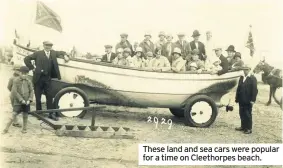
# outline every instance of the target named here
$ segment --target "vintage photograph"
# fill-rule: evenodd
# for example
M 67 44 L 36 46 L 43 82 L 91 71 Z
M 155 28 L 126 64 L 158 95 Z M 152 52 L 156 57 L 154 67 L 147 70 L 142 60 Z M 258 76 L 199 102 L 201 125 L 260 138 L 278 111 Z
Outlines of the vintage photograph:
M 138 167 L 138 145 L 144 143 L 202 143 L 211 144 L 282 143 L 282 45 L 283 29 L 282 2 L 278 0 L 243 1 L 195 0 L 164 1 L 160 0 L 122 0 L 118 1 L 112 0 L 2 0 L 0 4 L 0 41 L 1 107 L 2 111 L 1 124 L 1 167 L 19 168 L 23 167 L 36 168 L 42 167 L 75 168 L 129 168 Z M 182 166 L 186 167 L 220 167 L 218 166 Z M 248 166 L 261 168 L 282 166 Z M 247 166 L 222 166 L 226 167 L 249 167 Z

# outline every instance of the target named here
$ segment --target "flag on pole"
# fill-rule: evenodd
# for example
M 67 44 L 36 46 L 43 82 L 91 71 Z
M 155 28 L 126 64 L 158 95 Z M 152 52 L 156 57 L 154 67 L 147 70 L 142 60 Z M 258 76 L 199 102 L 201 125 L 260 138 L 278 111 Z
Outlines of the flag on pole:
M 250 31 L 248 36 L 248 40 L 246 44 L 246 47 L 250 49 L 250 56 L 253 56 L 254 54 L 255 49 L 254 46 L 253 38 L 251 30 L 252 26 L 250 24 Z
M 37 2 L 37 7 L 35 23 L 43 26 L 48 27 L 60 32 L 61 33 L 62 31 L 61 20 L 59 16 L 52 10 L 42 2 L 38 1 Z

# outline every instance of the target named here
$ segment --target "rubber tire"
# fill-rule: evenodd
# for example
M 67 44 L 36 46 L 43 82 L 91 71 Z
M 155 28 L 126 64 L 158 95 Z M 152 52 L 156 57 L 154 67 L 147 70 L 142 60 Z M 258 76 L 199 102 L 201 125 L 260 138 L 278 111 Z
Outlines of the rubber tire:
M 182 118 L 184 117 L 184 110 L 183 109 L 173 108 L 175 109 L 171 108 L 169 109 L 170 111 L 175 117 Z
M 89 100 L 85 92 L 82 90 L 76 87 L 68 87 L 66 88 L 65 88 L 61 90 L 55 95 L 54 102 L 54 107 L 57 109 L 59 109 L 59 105 L 58 104 L 61 97 L 66 93 L 70 92 L 74 92 L 80 95 L 83 99 L 85 104 L 84 107 L 88 107 L 90 103 L 89 104 Z M 87 110 L 83 110 L 77 117 L 79 118 L 83 118 L 87 112 Z M 61 117 L 68 117 L 66 116 L 60 112 L 58 112 Z
M 216 104 L 212 98 L 205 95 L 196 95 L 188 100 L 186 106 L 185 105 L 185 110 L 184 117 L 185 115 L 185 120 L 184 122 L 186 126 L 194 127 L 205 128 L 210 127 L 214 122 L 215 121 L 218 114 L 218 108 Z M 193 121 L 193 120 L 190 114 L 192 106 L 199 101 L 204 101 L 208 103 L 211 106 L 212 110 L 212 114 L 210 119 L 205 123 L 199 124 Z

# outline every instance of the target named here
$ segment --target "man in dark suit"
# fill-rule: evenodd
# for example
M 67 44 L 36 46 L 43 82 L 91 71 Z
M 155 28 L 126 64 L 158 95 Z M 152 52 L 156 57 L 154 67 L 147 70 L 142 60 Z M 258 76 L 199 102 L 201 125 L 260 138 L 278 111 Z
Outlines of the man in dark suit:
M 245 134 L 251 134 L 252 132 L 252 110 L 254 103 L 255 103 L 258 92 L 257 85 L 257 81 L 255 77 L 249 73 L 252 69 L 250 67 L 244 66 L 243 68 L 244 72 L 244 76 L 240 77 L 237 89 L 235 102 L 240 104 L 239 105 L 239 113 L 241 121 L 241 127 L 235 129 L 238 131 L 244 131 Z
M 44 41 L 43 44 L 44 50 L 37 51 L 30 55 L 25 57 L 24 61 L 27 67 L 31 70 L 33 70 L 33 80 L 35 92 L 36 104 L 36 110 L 42 110 L 41 101 L 41 96 L 44 92 L 46 96 L 47 109 L 51 109 L 55 108 L 53 106 L 52 97 L 50 94 L 50 88 L 51 78 L 56 78 L 60 80 L 62 78 L 61 77 L 57 60 L 57 57 L 64 57 L 65 61 L 69 61 L 69 58 L 64 51 L 56 51 L 52 50 L 53 43 L 52 45 L 52 43 L 48 41 Z M 57 121 L 58 119 L 58 113 L 51 113 L 50 112 L 49 117 L 50 118 Z M 31 61 L 33 60 L 35 61 L 35 66 L 37 67 L 34 67 Z
M 193 36 L 194 40 L 190 42 L 190 46 L 192 51 L 195 49 L 198 49 L 199 51 L 199 59 L 203 61 L 207 60 L 206 59 L 205 45 L 201 42 L 200 43 L 199 38 L 200 34 L 198 30 L 195 30 L 193 33 L 192 38 Z
M 221 61 L 220 65 L 222 68 L 223 69 L 215 72 L 212 72 L 212 74 L 216 74 L 221 75 L 227 73 L 229 69 L 229 64 L 227 58 L 222 55 L 222 48 L 220 47 L 216 47 L 214 50 L 216 55 L 220 60 Z
M 179 33 L 178 36 L 178 41 L 175 42 L 174 47 L 174 48 L 178 48 L 181 49 L 182 56 L 184 60 L 190 60 L 191 58 L 191 50 L 192 52 L 189 42 L 188 43 L 185 39 L 185 34 L 183 33 Z
M 113 63 L 111 62 L 115 59 L 116 55 L 116 54 L 112 52 L 112 46 L 110 45 L 105 45 L 105 50 L 106 54 L 102 56 L 101 62 Z

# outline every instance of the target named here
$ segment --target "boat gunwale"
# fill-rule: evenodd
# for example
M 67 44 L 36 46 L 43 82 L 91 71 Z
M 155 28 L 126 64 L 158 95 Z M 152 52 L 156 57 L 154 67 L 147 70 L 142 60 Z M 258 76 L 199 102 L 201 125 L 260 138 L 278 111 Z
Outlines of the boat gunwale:
M 178 73 L 171 71 L 164 71 L 158 72 L 160 71 L 155 71 L 147 69 L 143 69 L 132 67 L 128 67 L 119 65 L 115 65 L 111 63 L 101 62 L 99 62 L 91 60 L 87 60 L 72 58 L 69 59 L 72 61 L 86 63 L 91 64 L 104 66 L 116 68 L 131 70 L 141 71 L 146 72 L 165 73 L 172 74 L 200 74 L 198 75 L 205 74 L 211 74 L 211 72 L 209 71 L 204 71 L 200 73 L 190 71 L 180 72 L 176 72 Z M 18 44 L 14 43 L 14 45 L 20 48 L 27 50 L 31 52 L 34 52 L 38 50 L 31 49 L 23 46 L 22 46 Z M 230 70 L 226 73 L 236 72 L 243 71 L 241 70 Z M 23 55 L 21 54 L 17 52 L 17 54 Z M 239 76 L 234 76 L 237 77 Z M 233 78 L 232 76 L 231 78 Z

